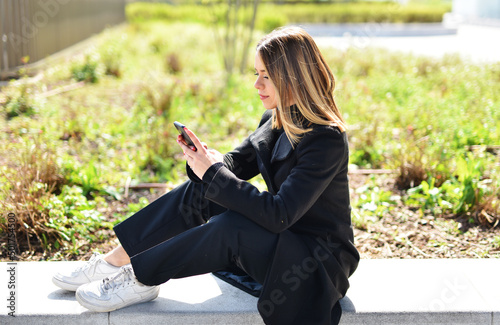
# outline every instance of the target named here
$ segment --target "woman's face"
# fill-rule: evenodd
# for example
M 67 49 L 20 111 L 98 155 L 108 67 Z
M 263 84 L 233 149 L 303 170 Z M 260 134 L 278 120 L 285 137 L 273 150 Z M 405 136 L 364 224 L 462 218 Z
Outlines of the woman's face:
M 255 67 L 257 79 L 255 82 L 254 86 L 258 91 L 258 93 L 263 104 L 266 109 L 272 109 L 276 108 L 278 104 L 277 101 L 276 91 L 271 81 L 268 76 L 266 69 L 258 52 L 257 52 L 255 56 Z

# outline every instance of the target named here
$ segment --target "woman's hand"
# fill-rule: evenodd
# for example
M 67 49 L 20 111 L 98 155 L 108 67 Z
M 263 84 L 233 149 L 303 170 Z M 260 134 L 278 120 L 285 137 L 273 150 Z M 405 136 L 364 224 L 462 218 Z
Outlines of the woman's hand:
M 185 158 L 188 164 L 196 175 L 201 179 L 210 166 L 218 162 L 223 162 L 223 155 L 219 152 L 213 149 L 208 149 L 208 146 L 200 141 L 196 135 L 191 131 L 185 127 L 186 132 L 193 142 L 197 150 L 186 145 L 182 136 L 178 134 L 177 142 L 182 149 L 184 153 Z

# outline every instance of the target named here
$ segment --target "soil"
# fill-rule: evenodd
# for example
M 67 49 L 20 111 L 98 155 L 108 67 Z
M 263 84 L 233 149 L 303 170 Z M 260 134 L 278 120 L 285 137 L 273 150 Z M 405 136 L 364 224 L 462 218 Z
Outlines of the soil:
M 483 226 L 470 221 L 475 219 L 468 214 L 460 217 L 452 216 L 445 218 L 423 213 L 419 210 L 409 208 L 400 202 L 381 218 L 367 223 L 366 227 L 354 229 L 355 244 L 362 258 L 495 258 L 500 258 L 500 227 Z M 386 176 L 379 176 L 376 181 L 380 187 L 398 193 L 393 180 Z M 351 189 L 365 184 L 370 176 L 364 175 L 350 176 Z M 357 194 L 353 193 L 352 198 Z
M 419 210 L 411 209 L 399 203 L 381 218 L 369 219 L 361 225 L 354 229 L 355 244 L 362 258 L 368 259 L 383 258 L 500 258 L 500 226 L 494 227 L 483 226 L 470 223 L 470 216 L 463 216 L 459 218 L 440 218 L 432 215 L 422 214 Z M 18 260 L 27 261 L 54 260 L 87 260 L 93 251 L 107 252 L 119 243 L 112 230 L 104 230 L 104 240 L 90 245 L 83 243 L 78 249 L 71 251 L 63 251 L 43 252 L 40 247 L 32 246 L 29 252 L 26 247 L 21 247 L 21 251 L 26 251 L 17 256 Z M 163 194 L 169 189 L 143 189 L 130 192 L 128 196 L 119 201 L 111 200 L 106 211 L 100 211 L 105 215 L 110 216 L 124 214 L 129 203 L 137 203 L 141 197 L 145 197 L 151 202 Z M 350 181 L 353 199 L 357 195 L 354 190 L 368 181 L 373 182 L 374 177 L 366 175 L 350 175 Z M 386 175 L 378 175 L 376 179 L 377 185 L 387 190 L 396 191 L 392 179 Z M 6 245 L 2 244 L 0 260 L 7 262 Z M 2 243 L 6 243 L 5 238 L 1 238 Z M 110 221 L 114 221 L 114 217 L 110 217 Z

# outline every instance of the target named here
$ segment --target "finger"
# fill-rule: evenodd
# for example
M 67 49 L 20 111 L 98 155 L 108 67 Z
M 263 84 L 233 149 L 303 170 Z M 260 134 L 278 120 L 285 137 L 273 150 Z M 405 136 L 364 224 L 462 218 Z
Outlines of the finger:
M 185 149 L 187 146 L 185 142 L 183 140 L 182 136 L 178 136 L 176 140 L 176 141 L 183 151 L 185 151 Z
M 194 161 L 193 157 L 189 156 L 187 153 L 183 156 L 185 156 L 185 159 L 188 165 L 191 167 L 193 162 L 194 162 Z
M 188 146 L 181 140 L 177 139 L 177 142 L 179 146 L 180 146 L 186 156 L 187 151 L 188 152 L 190 152 L 194 151 L 193 148 L 192 148 Z
M 183 136 L 179 134 L 177 137 L 177 141 L 178 143 L 180 142 L 184 144 L 185 145 L 187 145 Z
M 204 142 L 201 142 L 202 146 L 206 149 L 208 149 L 208 145 Z
M 196 148 L 193 146 L 188 145 L 185 140 L 183 136 L 178 134 L 176 142 L 177 141 L 179 145 L 183 144 L 184 145 L 191 149 L 192 151 L 196 151 Z
M 196 148 L 200 148 L 202 151 L 206 152 L 206 148 L 204 147 L 199 139 L 191 130 L 186 127 L 184 128 L 186 132 L 193 142 Z

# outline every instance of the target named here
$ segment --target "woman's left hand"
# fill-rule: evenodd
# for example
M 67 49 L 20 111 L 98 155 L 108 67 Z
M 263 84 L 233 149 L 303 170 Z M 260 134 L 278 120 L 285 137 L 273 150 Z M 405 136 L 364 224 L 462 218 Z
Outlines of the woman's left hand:
M 178 135 L 177 142 L 182 149 L 184 153 L 185 158 L 188 164 L 196 175 L 201 179 L 210 166 L 218 162 L 223 162 L 223 155 L 219 152 L 213 149 L 208 149 L 207 145 L 201 142 L 195 134 L 189 129 L 185 128 L 186 132 L 193 142 L 197 149 L 196 151 L 185 144 L 181 135 Z

